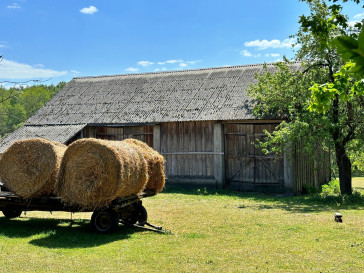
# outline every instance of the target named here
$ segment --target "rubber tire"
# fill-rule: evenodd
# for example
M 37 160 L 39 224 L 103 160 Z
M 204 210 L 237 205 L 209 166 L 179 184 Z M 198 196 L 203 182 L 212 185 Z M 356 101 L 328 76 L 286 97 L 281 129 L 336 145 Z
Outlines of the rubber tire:
M 129 219 L 123 219 L 123 222 L 127 224 L 132 224 L 130 225 L 136 224 L 142 226 L 144 226 L 147 221 L 148 217 L 147 211 L 143 205 L 137 205 L 133 211 Z
M 6 218 L 16 218 L 20 216 L 22 212 L 21 210 L 13 209 L 3 209 L 2 212 Z
M 118 227 L 119 219 L 117 214 L 114 210 L 110 209 L 105 209 L 107 210 L 97 210 L 93 212 L 91 219 L 91 223 L 93 230 L 99 233 L 104 234 L 110 233 L 114 232 L 117 228 Z

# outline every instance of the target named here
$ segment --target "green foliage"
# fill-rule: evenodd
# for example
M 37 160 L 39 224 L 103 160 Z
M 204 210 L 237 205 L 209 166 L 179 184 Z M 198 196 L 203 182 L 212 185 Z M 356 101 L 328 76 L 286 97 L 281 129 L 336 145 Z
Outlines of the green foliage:
M 332 109 L 333 105 L 332 101 L 338 98 L 342 103 L 346 103 L 350 100 L 353 104 L 355 99 L 356 101 L 359 96 L 364 96 L 364 81 L 355 81 L 349 74 L 352 70 L 355 64 L 351 62 L 347 62 L 334 76 L 334 82 L 330 82 L 323 84 L 319 84 L 315 83 L 312 87 L 308 88 L 311 92 L 311 99 L 309 107 L 309 111 L 316 111 L 320 113 L 324 113 Z
M 320 195 L 323 197 L 331 196 L 335 196 L 340 195 L 340 185 L 339 180 L 335 179 L 333 179 L 327 184 L 322 185 L 321 190 L 322 188 Z
M 259 145 L 266 154 L 271 153 L 281 154 L 285 148 L 293 143 L 300 143 L 304 141 L 305 145 L 297 147 L 297 151 L 303 152 L 307 155 L 315 155 L 318 146 L 327 147 L 329 136 L 327 128 L 329 127 L 329 120 L 318 113 L 308 111 L 309 101 L 311 93 L 309 89 L 313 81 L 317 81 L 324 76 L 324 69 L 309 70 L 305 72 L 293 68 L 298 64 L 287 62 L 276 64 L 275 72 L 271 73 L 266 70 L 262 73 L 256 76 L 258 83 L 250 86 L 249 94 L 256 98 L 258 103 L 254 109 L 255 116 L 262 118 L 280 118 L 286 120 L 279 125 L 273 133 L 266 132 L 267 137 L 265 141 L 259 142 Z
M 339 58 L 335 49 L 331 44 L 335 37 L 345 34 L 348 27 L 348 21 L 347 17 L 341 14 L 342 6 L 335 4 L 328 6 L 325 0 L 299 0 L 303 2 L 307 2 L 310 8 L 310 15 L 301 15 L 299 21 L 300 27 L 298 33 L 292 36 L 297 39 L 297 43 L 300 47 L 297 52 L 296 57 L 297 60 L 305 61 L 310 66 L 307 68 L 311 68 L 321 67 L 326 68 L 331 67 L 335 71 L 339 69 L 344 62 Z M 326 74 L 326 82 L 330 79 L 328 74 Z
M 301 16 L 299 20 L 300 27 L 298 32 L 293 36 L 299 45 L 295 58 L 302 62 L 301 68 L 297 70 L 294 63 L 283 63 L 277 64 L 274 73 L 264 72 L 257 78 L 258 82 L 257 86 L 251 86 L 250 94 L 256 98 L 258 103 L 254 110 L 256 117 L 267 117 L 280 118 L 287 121 L 276 127 L 277 131 L 271 134 L 267 134 L 266 143 L 259 143 L 265 153 L 278 152 L 293 146 L 295 153 L 298 149 L 317 161 L 317 150 L 322 147 L 335 151 L 341 184 L 341 192 L 346 193 L 351 193 L 351 164 L 349 159 L 351 142 L 360 139 L 364 139 L 364 125 L 363 121 L 364 105 L 363 81 L 355 81 L 351 74 L 354 64 L 350 62 L 346 64 L 340 57 L 332 42 L 336 37 L 344 35 L 350 30 L 347 17 L 341 13 L 343 5 L 335 4 L 329 5 L 323 0 L 301 0 L 310 6 L 310 14 Z M 361 142 L 355 145 L 363 152 L 364 146 L 358 147 Z M 356 34 L 350 34 L 354 39 Z
M 318 188 L 317 188 L 314 186 L 309 186 L 308 184 L 304 184 L 302 188 L 302 194 L 314 194 L 318 192 L 319 191 Z
M 25 88 L 14 88 L 6 89 L 0 86 L 0 137 L 13 131 L 22 125 L 24 121 L 30 117 L 49 100 L 53 96 L 62 88 L 63 88 L 66 83 L 62 82 L 55 86 L 53 85 L 48 86 L 44 85 L 33 86 Z
M 349 156 L 353 166 L 353 171 L 361 173 L 364 175 L 364 138 L 360 138 L 362 139 L 356 139 L 352 141 L 348 144 L 349 148 Z
M 343 59 L 346 61 L 352 61 L 356 64 L 350 72 L 357 74 L 360 78 L 364 78 L 364 25 L 362 24 L 362 28 L 360 33 L 358 39 L 347 35 L 340 36 L 335 39 L 332 43 L 336 46 L 338 51 Z

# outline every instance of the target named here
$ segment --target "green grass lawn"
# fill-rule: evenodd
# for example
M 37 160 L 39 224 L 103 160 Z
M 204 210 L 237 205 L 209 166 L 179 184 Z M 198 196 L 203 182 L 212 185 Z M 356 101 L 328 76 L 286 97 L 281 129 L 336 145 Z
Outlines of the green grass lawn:
M 145 231 L 140 231 L 120 226 L 117 233 L 109 235 L 99 235 L 92 232 L 89 226 L 90 213 L 75 213 L 71 222 L 69 213 L 58 212 L 53 214 L 42 212 L 30 212 L 18 219 L 10 220 L 0 217 L 0 251 L 1 255 L 0 272 L 185 272 L 364 272 L 364 197 L 358 197 L 354 200 L 335 198 L 324 199 L 313 195 L 308 196 L 286 197 L 273 195 L 244 194 L 225 191 L 187 191 L 169 190 L 154 197 L 146 198 L 143 202 L 148 211 L 150 222 L 171 230 L 175 235 L 166 235 Z M 364 178 L 354 178 L 354 187 L 364 193 Z M 343 223 L 335 223 L 334 212 L 341 212 L 343 216 Z

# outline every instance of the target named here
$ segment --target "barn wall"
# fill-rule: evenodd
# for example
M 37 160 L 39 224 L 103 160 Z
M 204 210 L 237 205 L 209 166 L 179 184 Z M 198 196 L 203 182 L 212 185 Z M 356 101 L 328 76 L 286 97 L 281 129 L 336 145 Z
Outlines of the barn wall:
M 318 152 L 322 149 L 317 149 L 316 160 L 312 159 L 300 152 L 301 143 L 293 145 L 283 156 L 265 155 L 253 144 L 256 139 L 263 140 L 265 130 L 272 132 L 278 123 L 271 121 L 245 122 L 235 122 L 193 121 L 191 122 L 172 122 L 155 125 L 115 127 L 102 126 L 98 127 L 86 127 L 79 137 L 93 137 L 112 140 L 122 140 L 128 138 L 135 138 L 143 141 L 161 153 L 166 159 L 165 171 L 168 178 L 167 185 L 174 183 L 190 186 L 204 185 L 218 188 L 227 187 L 231 189 L 241 191 L 274 192 L 292 191 L 296 193 L 301 193 L 304 184 L 317 187 L 330 180 L 330 160 L 328 153 Z
M 313 187 L 319 188 L 322 184 L 327 183 L 330 179 L 330 154 L 326 152 L 320 147 L 317 148 L 315 153 L 313 156 L 309 154 L 305 153 L 301 151 L 303 146 L 303 141 L 293 144 L 293 168 L 294 190 L 295 193 L 301 193 L 304 186 Z
M 214 161 L 214 139 L 213 135 L 214 125 L 214 121 L 208 121 L 206 122 L 180 122 L 162 123 L 160 126 L 161 154 L 166 158 L 166 174 L 170 182 L 174 180 L 183 179 L 208 179 L 214 179 L 214 171 L 213 167 Z
M 85 131 L 85 137 L 91 137 L 110 140 L 123 140 L 129 138 L 134 138 L 146 142 L 149 146 L 153 147 L 153 126 L 137 126 L 119 127 L 115 127 L 100 126 L 96 127 L 87 127 Z

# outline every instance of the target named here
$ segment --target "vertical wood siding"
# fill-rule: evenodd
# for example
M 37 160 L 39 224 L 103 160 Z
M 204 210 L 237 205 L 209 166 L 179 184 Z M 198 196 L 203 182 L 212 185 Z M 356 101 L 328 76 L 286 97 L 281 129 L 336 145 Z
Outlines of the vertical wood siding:
M 229 187 L 232 189 L 242 191 L 256 191 L 279 192 L 283 191 L 284 179 L 283 170 L 283 160 L 282 156 L 266 155 L 255 144 L 258 140 L 263 141 L 265 136 L 264 130 L 272 132 L 278 124 L 244 124 L 232 123 L 230 124 L 225 124 L 225 147 L 226 169 L 226 175 Z
M 172 178 L 176 177 L 183 178 L 213 178 L 213 153 L 214 149 L 213 136 L 213 126 L 214 122 L 210 121 L 206 122 L 181 122 L 161 123 L 161 152 L 164 156 L 166 160 L 166 173 L 167 177 Z
M 303 188 L 305 184 L 310 187 L 318 187 L 330 180 L 330 156 L 329 152 L 325 152 L 321 147 L 318 147 L 314 155 L 310 155 L 305 153 L 301 151 L 304 144 L 302 140 L 294 145 L 293 156 L 294 190 L 297 193 L 301 193 Z
M 86 137 L 93 137 L 102 139 L 115 140 L 123 140 L 129 138 L 134 138 L 146 142 L 149 146 L 153 147 L 153 126 L 149 126 L 117 127 L 108 127 L 89 127 L 86 133 Z

